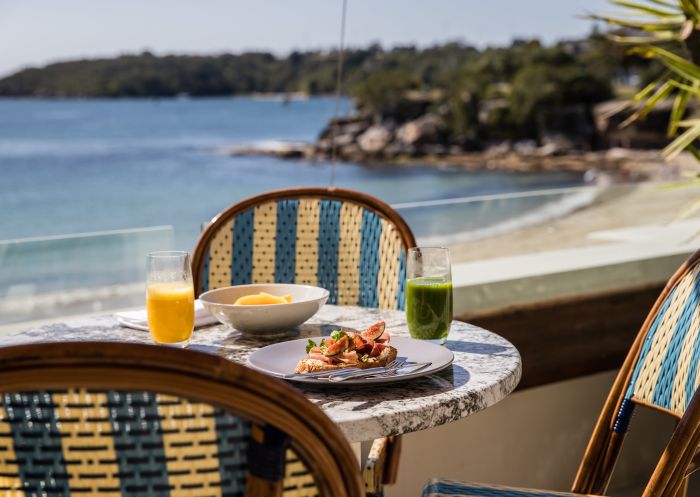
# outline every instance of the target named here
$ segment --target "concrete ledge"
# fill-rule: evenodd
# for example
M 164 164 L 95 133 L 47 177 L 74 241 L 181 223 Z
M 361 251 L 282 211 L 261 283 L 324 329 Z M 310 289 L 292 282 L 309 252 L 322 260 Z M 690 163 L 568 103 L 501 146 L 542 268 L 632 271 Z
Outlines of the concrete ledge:
M 561 250 L 455 264 L 453 268 L 453 279 L 456 315 L 477 311 L 498 309 L 509 306 L 526 304 L 584 294 L 589 294 L 664 283 L 696 249 L 698 244 L 695 240 L 679 244 L 676 240 L 650 242 L 619 243 L 573 249 Z

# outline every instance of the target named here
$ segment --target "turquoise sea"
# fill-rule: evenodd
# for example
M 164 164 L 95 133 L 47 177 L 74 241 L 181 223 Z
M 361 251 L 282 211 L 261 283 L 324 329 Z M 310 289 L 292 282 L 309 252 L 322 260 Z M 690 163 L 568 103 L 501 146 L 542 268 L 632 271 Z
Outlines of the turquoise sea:
M 250 195 L 278 188 L 330 184 L 332 165 L 326 162 L 288 161 L 265 157 L 235 158 L 221 152 L 228 147 L 284 140 L 312 142 L 334 111 L 334 101 L 328 99 L 282 102 L 247 98 L 136 100 L 0 100 L 0 324 L 142 305 L 145 254 L 151 250 L 174 249 L 191 250 L 203 224 L 227 206 Z M 381 165 L 366 166 L 344 163 L 336 164 L 336 185 L 368 192 L 393 204 L 506 192 L 515 192 L 580 185 L 581 177 L 575 174 L 509 174 L 498 172 L 469 172 L 422 167 L 404 168 Z M 508 229 L 566 210 L 566 196 L 525 198 L 400 210 L 422 242 L 441 242 L 475 232 Z M 173 228 L 133 230 L 165 225 Z M 70 236 L 99 231 L 108 234 Z M 344 113 L 351 105 L 344 100 Z
M 280 101 L 245 98 L 213 98 L 209 99 L 128 100 L 0 100 L 0 240 L 172 224 L 176 246 L 191 249 L 202 223 L 233 202 L 262 191 L 293 186 L 329 185 L 332 167 L 328 162 L 287 161 L 263 157 L 235 159 L 220 152 L 225 147 L 280 140 L 312 141 L 334 111 L 333 99 L 295 100 L 284 106 Z M 420 167 L 408 169 L 385 166 L 364 166 L 344 163 L 336 165 L 336 185 L 368 192 L 392 203 L 579 185 L 580 175 L 565 173 L 512 174 L 496 172 L 467 172 Z M 525 209 L 537 208 L 545 199 L 475 211 L 461 211 L 463 215 L 439 215 L 411 210 L 404 213 L 418 235 L 433 235 L 498 222 Z M 344 100 L 342 112 L 347 113 L 351 104 Z

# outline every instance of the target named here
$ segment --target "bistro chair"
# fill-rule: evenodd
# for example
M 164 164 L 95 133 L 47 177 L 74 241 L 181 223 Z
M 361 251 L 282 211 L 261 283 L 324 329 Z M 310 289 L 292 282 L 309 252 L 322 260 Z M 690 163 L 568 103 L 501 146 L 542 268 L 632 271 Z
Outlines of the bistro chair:
M 297 283 L 323 287 L 330 292 L 328 304 L 351 305 L 388 309 L 404 309 L 404 298 L 406 249 L 415 246 L 415 240 L 409 227 L 396 211 L 384 202 L 363 193 L 336 188 L 301 188 L 274 191 L 246 199 L 219 213 L 205 228 L 196 244 L 193 255 L 193 273 L 197 295 L 211 289 L 233 285 L 257 283 Z
M 327 188 L 305 188 L 278 190 L 252 197 L 235 204 L 218 214 L 203 230 L 193 252 L 193 273 L 196 296 L 210 289 L 234 285 L 257 283 L 297 283 L 323 287 L 330 292 L 328 304 L 349 305 L 388 309 L 404 309 L 406 250 L 416 245 L 412 232 L 400 215 L 383 201 L 363 193 L 331 187 Z M 364 471 L 365 488 L 368 494 L 380 494 L 383 484 L 395 483 L 401 437 L 390 437 L 374 441 Z
M 335 424 L 316 407 L 290 386 L 219 357 L 195 351 L 148 345 L 101 342 L 82 343 L 46 343 L 0 348 L 0 493 L 8 497 L 89 495 L 112 496 L 271 497 L 283 495 L 283 481 L 300 477 L 305 484 L 294 492 L 294 496 L 359 497 L 364 493 L 355 455 Z M 294 464 L 285 463 L 285 454 L 292 449 L 297 457 Z
M 685 495 L 687 488 L 687 477 L 700 466 L 700 373 L 700 251 L 698 251 L 672 276 L 647 317 L 626 358 L 600 415 L 578 471 L 570 493 L 513 488 L 436 479 L 429 481 L 424 489 L 423 496 L 530 497 L 593 495 L 605 495 L 634 411 L 638 406 L 663 412 L 679 421 L 641 497 L 675 497 Z

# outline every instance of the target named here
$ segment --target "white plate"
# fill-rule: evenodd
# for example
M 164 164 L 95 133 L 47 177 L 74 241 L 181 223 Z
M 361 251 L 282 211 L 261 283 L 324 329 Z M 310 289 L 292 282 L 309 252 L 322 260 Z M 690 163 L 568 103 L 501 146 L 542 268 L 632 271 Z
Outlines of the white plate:
M 398 357 L 404 357 L 410 362 L 420 363 L 427 362 L 433 363 L 428 367 L 416 372 L 376 378 L 362 378 L 338 382 L 331 382 L 325 379 L 296 377 L 287 380 L 305 383 L 330 385 L 371 384 L 391 383 L 432 374 L 450 366 L 454 359 L 453 352 L 443 346 L 415 339 L 399 337 L 392 337 L 391 344 L 398 350 Z M 248 363 L 252 368 L 272 376 L 280 377 L 293 372 L 298 362 L 306 356 L 305 348 L 309 339 L 313 340 L 318 343 L 323 337 L 312 337 L 278 343 L 264 347 L 252 353 L 248 358 Z

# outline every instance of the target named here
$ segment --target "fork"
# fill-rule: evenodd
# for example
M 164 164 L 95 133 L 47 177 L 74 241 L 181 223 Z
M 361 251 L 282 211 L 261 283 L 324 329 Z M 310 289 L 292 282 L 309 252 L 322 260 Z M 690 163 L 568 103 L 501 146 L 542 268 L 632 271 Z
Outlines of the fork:
M 374 372 L 368 372 L 368 370 L 353 374 L 353 373 L 342 376 L 341 377 L 329 378 L 330 381 L 336 382 L 340 382 L 351 379 L 371 377 L 376 378 L 381 378 L 394 376 L 398 375 L 398 371 L 405 368 L 411 368 L 410 373 L 415 373 L 424 369 L 432 365 L 432 362 L 425 362 L 421 363 L 405 363 L 397 367 L 393 367 L 389 370 Z
M 397 358 L 397 359 L 389 363 L 384 367 L 380 367 L 364 369 L 360 369 L 360 371 L 354 372 L 340 371 L 328 376 L 328 380 L 336 382 L 339 381 L 344 381 L 350 379 L 360 378 L 382 374 L 392 373 L 403 367 L 406 362 L 406 358 Z
M 291 373 L 280 376 L 284 379 L 299 378 L 327 378 L 330 380 L 332 378 L 337 378 L 339 379 L 334 381 L 341 381 L 340 378 L 353 375 L 357 373 L 366 373 L 368 375 L 391 372 L 400 369 L 407 360 L 404 358 L 397 358 L 397 359 L 389 363 L 384 367 L 366 368 L 360 368 L 354 367 L 344 368 L 340 370 L 323 371 L 312 373 Z M 362 374 L 361 378 L 366 375 Z
M 356 372 L 365 371 L 365 369 L 354 367 L 348 367 L 350 368 L 345 368 L 339 371 L 334 370 L 328 371 L 323 371 L 308 373 L 291 373 L 282 375 L 281 378 L 287 379 L 294 378 L 315 378 L 326 377 L 335 374 Z

